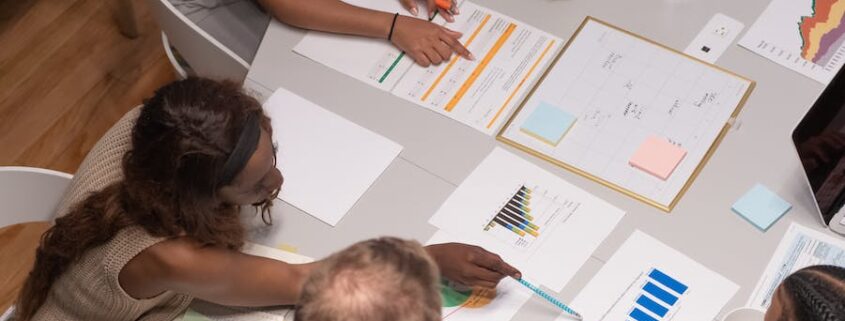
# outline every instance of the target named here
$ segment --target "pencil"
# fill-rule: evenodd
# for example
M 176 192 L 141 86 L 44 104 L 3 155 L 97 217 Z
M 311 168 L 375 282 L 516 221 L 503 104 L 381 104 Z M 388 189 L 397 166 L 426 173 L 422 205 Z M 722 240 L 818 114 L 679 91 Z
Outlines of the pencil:
M 565 312 L 573 316 L 577 320 L 583 320 L 582 316 L 566 305 L 549 294 L 542 290 L 536 286 L 523 279 L 516 279 L 518 282 L 528 288 L 541 297 L 564 311 Z

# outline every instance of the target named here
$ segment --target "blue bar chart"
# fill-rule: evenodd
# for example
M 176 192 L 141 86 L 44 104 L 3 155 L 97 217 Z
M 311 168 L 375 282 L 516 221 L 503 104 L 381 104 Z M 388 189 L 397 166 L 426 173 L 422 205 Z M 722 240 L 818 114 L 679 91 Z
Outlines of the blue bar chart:
M 630 321 L 657 321 L 664 320 L 672 309 L 688 291 L 689 287 L 680 281 L 658 269 L 651 269 L 645 278 L 645 282 L 628 315 Z

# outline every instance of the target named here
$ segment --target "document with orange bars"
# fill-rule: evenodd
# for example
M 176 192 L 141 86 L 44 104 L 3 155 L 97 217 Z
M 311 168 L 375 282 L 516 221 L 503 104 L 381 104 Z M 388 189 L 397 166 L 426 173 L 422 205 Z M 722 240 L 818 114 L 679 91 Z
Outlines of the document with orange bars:
M 412 59 L 394 47 L 383 41 L 311 32 L 295 47 L 294 51 L 324 65 L 384 90 L 418 105 L 441 114 L 490 135 L 499 128 L 540 77 L 563 46 L 561 39 L 509 17 L 469 1 L 461 1 L 459 5 L 461 14 L 456 16 L 456 22 L 447 24 L 441 17 L 432 21 L 464 34 L 460 40 L 475 56 L 476 60 L 469 60 L 456 55 L 437 66 L 422 67 L 413 63 Z M 360 6 L 383 10 L 392 10 L 392 1 L 353 0 L 349 2 Z

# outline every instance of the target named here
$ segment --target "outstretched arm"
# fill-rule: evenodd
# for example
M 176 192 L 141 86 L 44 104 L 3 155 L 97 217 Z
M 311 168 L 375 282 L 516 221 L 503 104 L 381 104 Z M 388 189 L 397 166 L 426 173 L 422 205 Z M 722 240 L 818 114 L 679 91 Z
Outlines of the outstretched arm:
M 395 46 L 404 51 L 420 65 L 426 66 L 450 59 L 453 52 L 473 60 L 472 54 L 458 41 L 462 34 L 424 20 L 406 16 L 399 16 L 393 24 L 394 13 L 385 12 L 358 7 L 336 0 L 258 0 L 278 21 L 301 28 L 329 32 L 379 38 L 387 40 L 392 24 L 394 28 L 393 35 L 390 40 Z
M 167 290 L 190 295 L 217 304 L 236 306 L 268 306 L 297 304 L 303 283 L 319 263 L 303 264 L 291 264 L 217 247 L 204 246 L 186 238 L 179 238 L 161 242 L 145 250 L 131 260 L 120 272 L 119 281 L 125 292 L 138 299 L 152 297 Z

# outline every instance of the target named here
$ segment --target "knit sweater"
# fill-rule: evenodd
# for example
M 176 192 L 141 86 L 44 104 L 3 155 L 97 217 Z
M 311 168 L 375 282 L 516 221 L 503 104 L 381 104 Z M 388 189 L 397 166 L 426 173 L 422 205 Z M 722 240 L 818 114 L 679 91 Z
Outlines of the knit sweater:
M 148 299 L 136 299 L 127 294 L 119 284 L 118 277 L 121 270 L 128 262 L 143 250 L 165 239 L 150 236 L 142 227 L 133 226 L 121 230 L 108 242 L 100 246 L 90 249 L 77 261 L 68 268 L 53 284 L 46 300 L 34 316 L 33 321 L 52 321 L 65 320 L 69 321 L 98 320 L 128 321 L 133 320 L 156 321 L 169 321 L 174 319 L 186 309 L 192 299 L 190 296 L 177 294 L 169 291 Z

